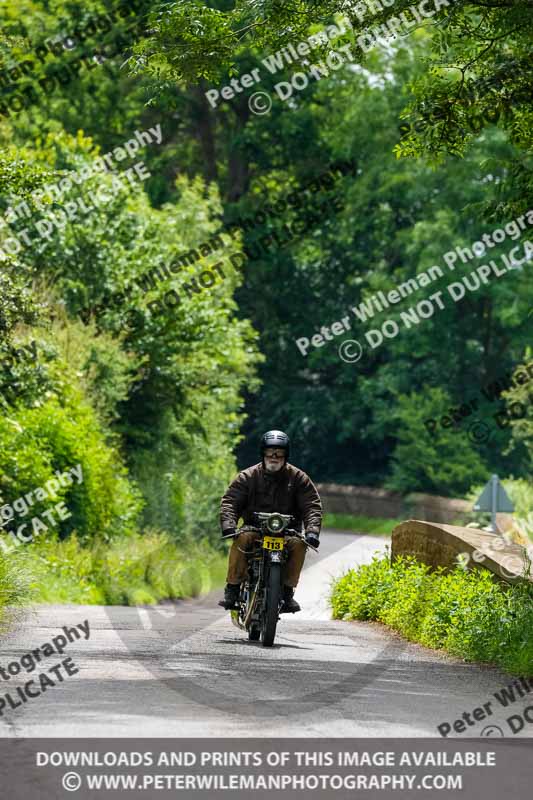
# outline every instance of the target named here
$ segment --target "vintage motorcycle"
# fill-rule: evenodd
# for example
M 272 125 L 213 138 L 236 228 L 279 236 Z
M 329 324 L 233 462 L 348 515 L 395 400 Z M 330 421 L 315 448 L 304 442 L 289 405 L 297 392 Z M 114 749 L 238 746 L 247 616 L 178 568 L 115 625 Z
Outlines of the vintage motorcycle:
M 293 516 L 277 513 L 255 512 L 254 517 L 259 523 L 258 527 L 245 525 L 239 531 L 253 530 L 260 534 L 247 556 L 248 564 L 248 577 L 241 585 L 238 609 L 231 611 L 232 622 L 237 627 L 248 632 L 249 640 L 261 642 L 266 648 L 273 645 L 282 602 L 282 593 L 281 576 L 282 564 L 287 560 L 287 551 L 284 546 L 286 537 L 296 536 L 302 539 L 308 548 L 317 552 L 317 549 L 305 542 L 305 537 L 296 530 L 288 527 L 293 520 Z

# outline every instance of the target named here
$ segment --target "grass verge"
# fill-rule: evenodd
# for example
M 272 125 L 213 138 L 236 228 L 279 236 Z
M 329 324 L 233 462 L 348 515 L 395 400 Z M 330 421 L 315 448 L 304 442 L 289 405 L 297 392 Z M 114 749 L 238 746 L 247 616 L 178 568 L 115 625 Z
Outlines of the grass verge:
M 226 555 L 217 551 L 205 541 L 177 544 L 168 534 L 155 531 L 148 531 L 107 542 L 99 541 L 84 546 L 74 534 L 64 540 L 54 538 L 40 539 L 27 546 L 22 546 L 9 557 L 8 569 L 14 574 L 20 576 L 17 589 L 11 578 L 11 592 L 0 596 L 0 605 L 9 605 L 15 600 L 44 604 L 61 603 L 106 605 L 142 605 L 155 604 L 161 600 L 196 597 L 222 585 L 225 577 Z M 8 597 L 8 602 L 3 601 L 2 596 Z
M 525 582 L 515 585 L 503 586 L 494 582 L 490 572 L 480 569 L 469 572 L 458 568 L 452 572 L 444 572 L 443 568 L 430 572 L 430 568 L 411 557 L 399 557 L 391 567 L 389 556 L 376 556 L 371 563 L 350 571 L 333 583 L 331 601 L 334 619 L 374 620 L 387 624 L 410 640 L 432 648 L 442 649 L 469 662 L 487 662 L 495 664 L 511 673 L 533 678 L 533 586 Z
M 10 620 L 18 607 L 23 605 L 29 594 L 28 580 L 24 569 L 21 568 L 20 564 L 14 562 L 5 555 L 0 548 L 0 633 L 7 629 Z
M 369 533 L 375 535 L 391 535 L 393 528 L 405 520 L 398 519 L 376 518 L 346 514 L 324 514 L 322 527 L 350 531 L 357 533 Z

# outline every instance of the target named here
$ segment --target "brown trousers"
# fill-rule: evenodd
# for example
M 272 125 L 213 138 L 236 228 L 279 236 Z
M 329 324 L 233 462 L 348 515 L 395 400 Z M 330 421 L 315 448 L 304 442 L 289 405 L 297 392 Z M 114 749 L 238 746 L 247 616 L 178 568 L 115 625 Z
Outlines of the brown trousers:
M 234 538 L 229 555 L 227 578 L 227 583 L 239 584 L 247 578 L 247 561 L 245 553 L 251 546 L 254 539 L 258 538 L 259 534 L 254 531 L 244 531 Z M 306 547 L 303 541 L 297 537 L 293 536 L 285 538 L 285 547 L 289 554 L 287 561 L 283 564 L 282 573 L 282 584 L 293 587 L 297 586 L 301 570 L 305 559 Z

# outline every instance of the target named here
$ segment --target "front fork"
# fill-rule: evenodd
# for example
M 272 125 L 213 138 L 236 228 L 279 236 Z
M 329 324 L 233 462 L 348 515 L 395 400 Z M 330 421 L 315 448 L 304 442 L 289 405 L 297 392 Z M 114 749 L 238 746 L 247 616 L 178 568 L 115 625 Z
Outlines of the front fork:
M 265 551 L 263 558 L 259 561 L 258 568 L 258 574 L 251 579 L 247 579 L 243 603 L 239 611 L 235 610 L 231 612 L 232 621 L 237 627 L 247 630 L 252 621 L 259 622 L 265 610 L 266 602 L 266 597 L 265 588 L 268 582 L 268 573 L 269 563 L 278 563 L 283 564 L 284 559 L 281 552 L 273 551 Z M 258 592 L 258 597 L 252 596 Z M 280 605 L 282 594 L 280 593 Z
M 258 571 L 257 575 L 253 575 L 253 567 L 250 562 L 248 576 L 240 598 L 240 606 L 239 610 L 231 610 L 231 616 L 234 626 L 247 630 L 253 618 L 257 616 L 259 597 L 254 596 L 259 593 L 264 586 L 264 559 L 261 559 L 258 564 Z

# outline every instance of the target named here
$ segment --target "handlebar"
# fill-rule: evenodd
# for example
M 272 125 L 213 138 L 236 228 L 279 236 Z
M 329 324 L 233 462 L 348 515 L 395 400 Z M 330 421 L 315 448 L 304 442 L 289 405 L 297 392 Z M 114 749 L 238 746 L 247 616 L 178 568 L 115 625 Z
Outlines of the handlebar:
M 294 536 L 301 539 L 307 547 L 315 552 L 319 552 L 317 548 L 311 545 L 305 540 L 305 536 L 300 532 L 295 529 L 286 528 L 283 532 L 284 536 L 288 534 Z M 262 532 L 262 529 L 258 527 L 250 525 L 243 525 L 240 529 L 233 534 L 220 537 L 223 539 L 230 539 L 235 537 L 241 532 L 249 530 L 260 532 Z M 275 535 L 270 533 L 266 535 Z

